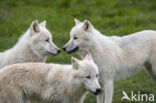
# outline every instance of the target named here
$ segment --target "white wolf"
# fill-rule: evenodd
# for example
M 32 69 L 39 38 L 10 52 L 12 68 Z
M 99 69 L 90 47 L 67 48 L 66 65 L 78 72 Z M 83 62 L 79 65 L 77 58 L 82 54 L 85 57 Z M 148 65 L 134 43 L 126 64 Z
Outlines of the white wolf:
M 30 103 L 29 99 L 31 98 L 35 98 L 38 100 L 42 100 L 43 102 L 54 103 L 82 103 L 85 95 L 87 91 L 89 91 L 95 95 L 99 95 L 103 93 L 104 89 L 100 87 L 98 80 L 98 76 L 99 74 L 98 69 L 96 65 L 93 61 L 91 55 L 87 55 L 84 60 L 81 61 L 75 58 L 72 58 L 72 65 L 47 64 L 43 63 L 28 63 L 22 64 L 24 63 L 10 65 L 0 70 L 0 103 Z
M 22 36 L 14 47 L 4 52 L 1 52 L 0 55 L 0 68 L 1 68 L 7 65 L 17 63 L 34 62 L 45 62 L 46 58 L 46 57 L 48 54 L 57 55 L 60 51 L 60 50 L 52 41 L 52 36 L 50 32 L 46 28 L 46 21 L 44 21 L 41 23 L 39 25 L 37 20 L 33 22 L 32 23 L 30 27 L 24 35 Z
M 92 54 L 93 58 L 99 69 L 100 75 L 100 82 L 102 87 L 104 87 L 105 91 L 105 103 L 111 103 L 112 101 L 113 89 L 113 81 L 115 80 L 119 80 L 126 77 L 136 73 L 141 70 L 141 68 L 145 67 L 148 72 L 153 79 L 156 80 L 156 31 L 148 30 L 135 33 L 127 36 L 119 37 L 115 36 L 111 37 L 106 36 L 102 34 L 97 30 L 96 30 L 90 22 L 86 20 L 83 22 L 81 22 L 75 19 L 76 24 L 72 29 L 70 33 L 70 39 L 69 41 L 63 48 L 66 52 L 71 53 L 77 51 L 82 57 L 88 53 L 89 52 Z M 97 97 L 97 101 L 98 103 L 102 103 L 104 102 L 103 95 L 102 97 L 101 95 Z

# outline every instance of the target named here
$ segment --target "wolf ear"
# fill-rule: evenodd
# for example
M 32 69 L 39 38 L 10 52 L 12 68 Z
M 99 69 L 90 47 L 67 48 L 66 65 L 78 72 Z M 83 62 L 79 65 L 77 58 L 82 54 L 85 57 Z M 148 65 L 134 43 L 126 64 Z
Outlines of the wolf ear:
M 80 21 L 79 20 L 75 18 L 74 21 L 75 19 L 75 23 L 76 25 L 80 23 Z
M 78 70 L 79 68 L 78 60 L 79 62 L 79 60 L 73 57 L 72 58 L 72 63 L 73 69 L 74 69 Z
M 88 53 L 85 57 L 84 59 L 91 61 L 93 61 L 93 59 L 91 53 Z
M 31 27 L 31 31 L 36 32 L 34 33 L 38 33 L 40 30 L 39 25 L 37 20 L 36 20 L 32 22 Z
M 46 27 L 46 20 L 45 20 L 39 24 L 41 27 Z
M 91 24 L 88 20 L 84 20 L 83 28 L 86 32 L 87 31 L 91 29 Z

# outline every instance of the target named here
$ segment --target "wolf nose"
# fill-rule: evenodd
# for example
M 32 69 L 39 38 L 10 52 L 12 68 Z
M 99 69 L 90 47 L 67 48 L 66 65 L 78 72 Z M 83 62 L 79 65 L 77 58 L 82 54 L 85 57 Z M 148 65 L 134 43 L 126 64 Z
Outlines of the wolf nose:
M 58 51 L 57 49 L 57 53 L 60 53 L 61 52 L 60 48 Z
M 101 91 L 101 88 L 97 88 L 96 91 L 98 93 L 102 92 Z
M 66 47 L 61 48 L 65 51 L 66 51 Z

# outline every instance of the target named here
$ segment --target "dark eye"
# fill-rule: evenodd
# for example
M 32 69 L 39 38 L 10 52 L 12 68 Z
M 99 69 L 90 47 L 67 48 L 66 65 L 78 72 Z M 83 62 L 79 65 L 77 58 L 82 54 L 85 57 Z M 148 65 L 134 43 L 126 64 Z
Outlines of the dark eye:
M 47 41 L 45 42 L 49 42 L 49 38 L 45 40 Z
M 74 37 L 74 40 L 78 39 L 78 37 Z
M 100 76 L 98 75 L 97 73 L 96 77 Z
M 86 76 L 87 80 L 88 79 L 92 78 L 90 76 Z

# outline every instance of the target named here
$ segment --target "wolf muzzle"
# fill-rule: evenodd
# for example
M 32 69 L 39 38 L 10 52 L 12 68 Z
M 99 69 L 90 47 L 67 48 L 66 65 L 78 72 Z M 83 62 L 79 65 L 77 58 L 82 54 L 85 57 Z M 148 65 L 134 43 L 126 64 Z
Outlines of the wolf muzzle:
M 79 50 L 79 47 L 76 47 L 69 51 L 68 51 L 66 47 L 61 48 L 69 54 L 73 53 Z

